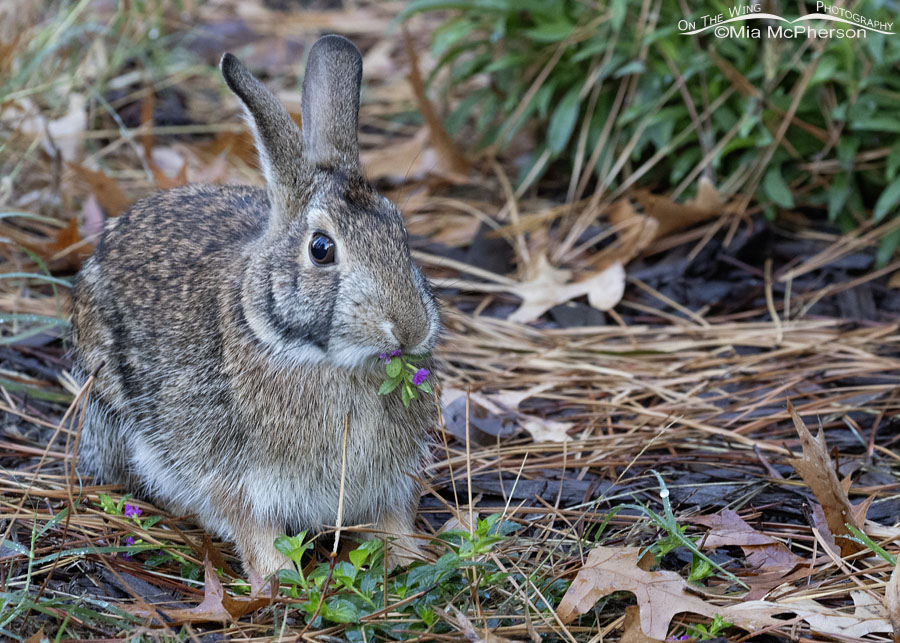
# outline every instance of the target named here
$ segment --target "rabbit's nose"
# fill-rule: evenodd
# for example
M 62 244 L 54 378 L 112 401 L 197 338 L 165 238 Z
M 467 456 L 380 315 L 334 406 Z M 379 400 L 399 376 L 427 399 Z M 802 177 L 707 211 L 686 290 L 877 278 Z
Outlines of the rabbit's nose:
M 421 343 L 425 337 L 425 333 L 420 330 L 410 328 L 409 324 L 403 324 L 393 321 L 391 332 L 402 350 L 405 352 Z

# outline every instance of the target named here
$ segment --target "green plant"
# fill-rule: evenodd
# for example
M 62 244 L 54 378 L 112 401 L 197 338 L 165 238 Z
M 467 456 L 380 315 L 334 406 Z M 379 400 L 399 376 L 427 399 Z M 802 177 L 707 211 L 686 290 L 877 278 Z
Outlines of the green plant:
M 600 191 L 621 191 L 635 183 L 678 195 L 693 186 L 702 171 L 710 174 L 725 195 L 753 195 L 770 218 L 778 209 L 807 205 L 821 208 L 847 231 L 867 219 L 877 223 L 896 214 L 900 200 L 900 128 L 896 121 L 896 106 L 900 97 L 900 37 L 867 32 L 864 38 L 823 38 L 715 37 L 711 31 L 689 36 L 678 29 L 679 20 L 700 21 L 700 15 L 730 14 L 731 4 L 716 0 L 684 15 L 683 4 L 665 2 L 649 13 L 641 3 L 519 0 L 414 0 L 400 18 L 427 11 L 448 11 L 443 24 L 432 33 L 431 49 L 437 63 L 428 80 L 453 107 L 445 120 L 452 135 L 471 125 L 479 148 L 505 149 L 532 122 L 538 131 L 530 158 L 519 174 L 520 189 L 533 182 L 557 159 L 572 171 L 567 200 L 582 196 L 592 175 Z M 900 230 L 883 237 L 876 259 L 885 265 L 900 243 Z M 893 22 L 895 17 L 878 1 L 855 7 L 868 18 Z M 769 10 L 793 19 L 795 7 L 777 2 Z M 790 128 L 778 131 L 792 113 Z
M 141 539 L 132 534 L 128 534 L 121 540 L 124 544 L 120 547 L 110 549 L 111 551 L 122 552 L 125 557 L 130 558 L 132 554 L 146 551 L 151 553 L 143 563 L 149 567 L 156 567 L 173 560 L 180 565 L 182 577 L 193 581 L 200 581 L 203 567 L 187 559 L 185 555 L 190 553 L 190 547 L 178 546 L 163 541 L 159 544 L 146 543 Z M 99 498 L 99 505 L 106 514 L 117 516 L 121 516 L 134 522 L 138 528 L 146 530 L 153 526 L 162 519 L 161 515 L 152 516 L 141 518 L 142 512 L 137 506 L 129 504 L 130 495 L 126 494 L 117 501 L 113 500 L 108 494 L 100 493 Z
M 313 546 L 304 532 L 292 537 L 279 535 L 275 547 L 294 562 L 297 570 L 279 570 L 282 594 L 297 601 L 311 627 L 319 628 L 329 624 L 350 624 L 343 636 L 352 641 L 370 641 L 377 635 L 395 638 L 405 632 L 450 633 L 450 626 L 440 622 L 435 607 L 443 607 L 469 589 L 475 577 L 474 587 L 486 602 L 492 599 L 494 589 L 506 583 L 508 576 L 486 555 L 509 534 L 518 529 L 518 525 L 501 521 L 501 514 L 478 520 L 473 531 L 455 530 L 442 533 L 434 544 L 447 550 L 434 563 L 416 562 L 392 576 L 385 576 L 383 540 L 366 540 L 349 553 L 349 561 L 337 562 L 332 570 L 329 585 L 329 563 L 319 564 L 308 576 L 303 573 L 302 557 Z M 366 620 L 365 617 L 386 609 L 403 617 L 384 620 Z M 553 598 L 561 597 L 560 587 L 551 588 Z
M 625 504 L 620 506 L 637 510 L 647 515 L 656 527 L 666 532 L 666 536 L 647 548 L 658 556 L 663 556 L 677 547 L 686 547 L 692 554 L 692 560 L 688 580 L 694 582 L 698 582 L 718 572 L 731 581 L 749 590 L 747 585 L 730 572 L 704 554 L 697 545 L 696 540 L 685 535 L 686 527 L 679 525 L 672 509 L 668 489 L 660 474 L 655 471 L 651 471 L 658 481 L 660 486 L 660 497 L 663 507 L 663 515 L 658 514 L 643 504 Z
M 688 625 L 685 629 L 690 638 L 697 640 L 705 640 L 719 637 L 723 632 L 732 626 L 732 624 L 724 620 L 719 614 L 715 614 L 712 622 L 708 627 L 701 624 Z
M 399 388 L 404 406 L 408 408 L 411 401 L 417 397 L 417 389 L 421 389 L 424 393 L 432 394 L 432 388 L 426 380 L 431 371 L 416 365 L 428 357 L 427 355 L 421 356 L 408 355 L 404 356 L 400 350 L 395 350 L 388 354 L 380 354 L 379 359 L 385 365 L 386 378 L 378 390 L 378 395 L 387 395 Z
M 124 624 L 139 624 L 139 619 L 104 600 L 99 600 L 86 596 L 77 597 L 73 600 L 68 594 L 53 597 L 50 591 L 36 595 L 33 576 L 37 568 L 62 557 L 89 553 L 83 549 L 57 551 L 49 555 L 38 558 L 35 554 L 37 542 L 49 531 L 68 518 L 69 510 L 63 509 L 39 528 L 37 518 L 33 521 L 29 546 L 24 546 L 12 540 L 0 539 L 1 545 L 28 559 L 23 579 L 17 571 L 15 564 L 7 562 L 6 588 L 0 592 L 0 634 L 7 640 L 25 640 L 18 633 L 7 628 L 27 614 L 38 614 L 60 622 L 55 640 L 59 641 L 66 632 L 73 618 L 79 623 L 93 626 L 120 627 Z M 120 551 L 123 547 L 105 547 L 94 549 L 105 554 Z
M 837 536 L 843 538 L 847 538 L 867 547 L 893 567 L 897 565 L 897 559 L 874 541 L 870 537 L 853 525 L 849 523 L 845 523 L 846 528 L 853 534 L 853 537 L 843 536 Z

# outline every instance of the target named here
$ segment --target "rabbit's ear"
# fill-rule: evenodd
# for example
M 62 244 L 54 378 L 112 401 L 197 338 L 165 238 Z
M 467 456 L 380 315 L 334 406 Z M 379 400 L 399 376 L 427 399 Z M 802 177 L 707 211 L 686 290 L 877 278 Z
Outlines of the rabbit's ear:
M 353 43 L 341 36 L 329 35 L 319 39 L 310 50 L 302 91 L 302 124 L 305 156 L 312 165 L 328 165 L 352 171 L 359 169 L 358 117 L 362 71 L 362 61 L 360 53 Z
M 221 59 L 220 68 L 228 87 L 242 102 L 253 132 L 262 168 L 267 184 L 269 195 L 277 214 L 289 212 L 288 203 L 306 173 L 300 130 L 280 101 L 232 54 L 226 52 Z

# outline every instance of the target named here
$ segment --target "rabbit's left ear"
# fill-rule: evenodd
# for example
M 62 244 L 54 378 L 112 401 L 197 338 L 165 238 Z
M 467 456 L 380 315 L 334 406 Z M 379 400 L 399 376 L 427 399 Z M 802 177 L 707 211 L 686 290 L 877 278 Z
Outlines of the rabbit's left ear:
M 289 215 L 294 209 L 288 203 L 295 198 L 304 179 L 308 174 L 302 151 L 303 144 L 300 130 L 280 101 L 232 54 L 227 53 L 221 58 L 220 69 L 229 88 L 242 102 L 252 128 L 263 173 L 266 179 L 269 197 L 272 203 L 274 219 Z
M 351 171 L 359 170 L 358 118 L 362 72 L 362 58 L 356 46 L 344 37 L 329 34 L 319 39 L 310 50 L 302 91 L 302 127 L 305 157 L 311 165 L 329 166 Z

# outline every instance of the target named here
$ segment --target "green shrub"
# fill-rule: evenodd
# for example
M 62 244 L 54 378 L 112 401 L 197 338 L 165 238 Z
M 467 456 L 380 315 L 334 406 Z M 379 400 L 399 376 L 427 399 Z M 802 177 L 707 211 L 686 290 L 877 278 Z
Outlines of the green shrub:
M 445 119 L 451 135 L 474 125 L 478 147 L 504 150 L 528 122 L 536 124 L 539 132 L 530 161 L 522 166 L 518 181 L 537 178 L 554 159 L 573 168 L 585 167 L 599 141 L 602 146 L 585 179 L 592 173 L 609 190 L 636 184 L 677 195 L 695 184 L 700 171 L 710 171 L 725 194 L 750 193 L 771 218 L 779 207 L 812 206 L 827 210 L 829 219 L 847 230 L 870 218 L 877 222 L 896 214 L 900 200 L 900 36 L 869 32 L 861 39 L 715 37 L 712 31 L 690 36 L 679 32 L 679 20 L 699 21 L 701 14 L 728 14 L 733 5 L 715 1 L 687 16 L 676 2 L 651 3 L 660 15 L 642 15 L 643 3 L 566 0 L 415 0 L 401 17 L 427 11 L 446 10 L 446 18 L 432 36 L 432 51 L 438 63 L 428 82 L 454 106 Z M 853 9 L 868 18 L 899 23 L 881 2 L 869 2 Z M 797 91 L 801 92 L 794 119 L 780 145 L 769 151 Z M 878 261 L 886 263 L 900 242 L 900 232 L 882 240 Z M 797 7 L 776 2 L 764 8 L 792 20 Z M 785 23 L 758 20 L 739 24 L 762 28 Z M 582 194 L 583 187 L 573 176 L 568 198 Z M 844 27 L 839 23 L 817 21 L 805 24 L 819 28 Z M 810 78 L 802 78 L 810 65 L 815 65 Z

